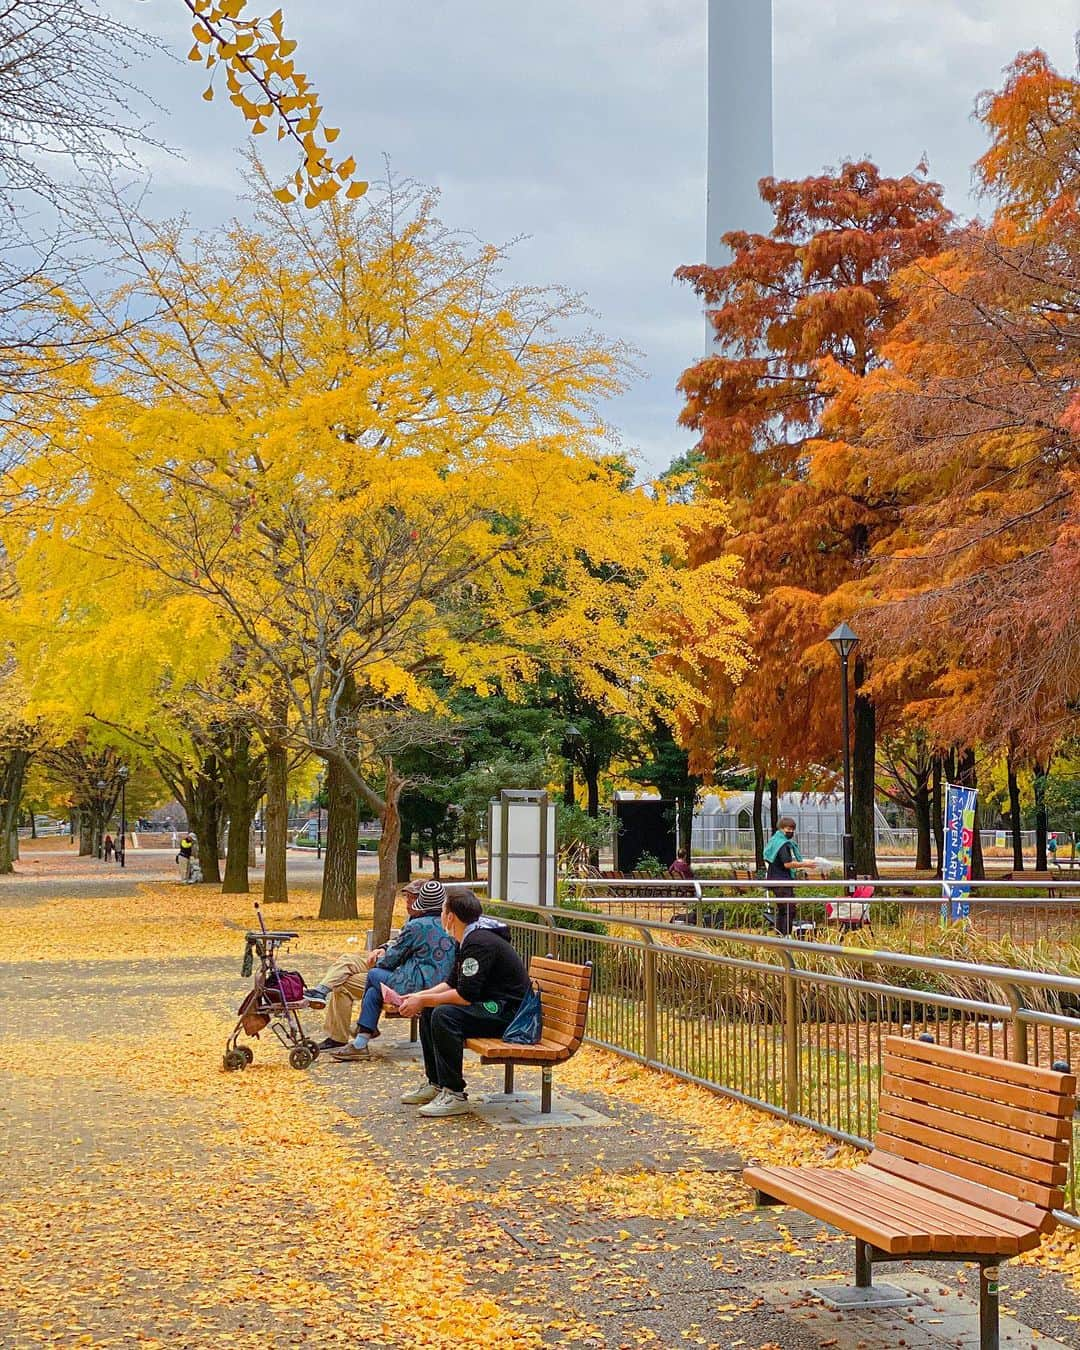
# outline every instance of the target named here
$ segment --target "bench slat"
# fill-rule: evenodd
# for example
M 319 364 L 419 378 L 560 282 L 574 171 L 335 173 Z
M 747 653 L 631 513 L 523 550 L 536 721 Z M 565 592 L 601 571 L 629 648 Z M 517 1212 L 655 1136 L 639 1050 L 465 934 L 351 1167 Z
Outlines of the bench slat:
M 563 961 L 556 958 L 545 956 L 533 956 L 530 960 L 529 969 L 538 973 L 542 971 L 571 976 L 580 979 L 585 971 L 585 979 L 591 978 L 591 967 Z
M 881 1148 L 875 1148 L 865 1165 L 913 1181 L 917 1184 L 966 1201 L 979 1208 L 989 1209 L 1022 1225 L 1049 1231 L 1044 1226 L 1048 1217 L 1053 1221 L 1043 1206 L 994 1189 L 931 1164 L 914 1162 Z
M 966 1222 L 987 1224 L 995 1231 L 1006 1236 L 1015 1242 L 1022 1241 L 1038 1229 L 1031 1221 L 1021 1222 L 1003 1214 L 972 1203 L 955 1195 L 948 1195 L 894 1172 L 888 1172 L 872 1163 L 868 1162 L 858 1166 L 854 1172 L 886 1182 L 895 1192 L 942 1201 Z M 1034 1219 L 1039 1219 L 1040 1211 L 1033 1210 Z
M 493 1062 L 511 1059 L 524 1062 L 559 1062 L 569 1058 L 572 1052 L 570 1047 L 546 1038 L 534 1045 L 517 1045 L 505 1042 L 497 1038 L 469 1038 L 465 1043 L 465 1047 L 477 1054 L 486 1062 Z
M 545 1006 L 551 1006 L 572 1015 L 577 1015 L 587 1008 L 588 1002 L 588 994 L 584 992 L 567 993 L 558 988 L 554 988 L 538 980 L 536 985 L 540 990 Z
M 886 1051 L 905 1059 L 962 1069 L 978 1077 L 1043 1090 L 1053 1094 L 1076 1097 L 1077 1076 L 1012 1061 L 1002 1060 L 929 1042 L 915 1041 L 896 1036 L 888 1036 L 886 1040 Z
M 743 1180 L 766 1195 L 795 1207 L 826 1223 L 831 1223 L 891 1254 L 906 1254 L 912 1250 L 911 1234 L 858 1211 L 841 1213 L 831 1200 L 815 1191 L 811 1182 L 806 1181 L 806 1173 L 815 1169 L 778 1169 L 751 1167 L 743 1170 Z
M 980 1142 L 966 1135 L 956 1135 L 943 1125 L 925 1124 L 883 1110 L 878 1119 L 878 1131 L 903 1140 L 930 1147 L 958 1161 L 975 1162 L 994 1169 L 1002 1175 L 1031 1181 L 1050 1186 L 1064 1186 L 1068 1172 L 1064 1166 L 1022 1156 L 1011 1151 Z
M 921 1162 L 1023 1200 L 1027 1200 L 1043 1209 L 1050 1210 L 1059 1207 L 1063 1199 L 1063 1191 L 1025 1178 L 1017 1177 L 899 1136 L 880 1131 L 875 1137 L 875 1147 L 913 1162 Z
M 1072 1121 L 1068 1119 L 984 1099 L 973 1100 L 971 1096 L 910 1078 L 887 1073 L 882 1077 L 881 1090 L 885 1093 L 971 1115 L 1025 1132 L 1029 1135 L 1048 1140 L 1070 1141 L 1072 1136 Z
M 907 1234 L 912 1242 L 911 1250 L 936 1251 L 955 1251 L 961 1234 L 965 1234 L 965 1244 L 971 1244 L 977 1252 L 990 1254 L 999 1251 L 1000 1234 L 993 1232 L 982 1219 L 969 1226 L 961 1221 L 957 1211 L 949 1209 L 942 1196 L 925 1199 L 890 1194 L 886 1179 L 876 1185 L 861 1174 L 825 1169 L 810 1169 L 809 1188 L 835 1203 L 838 1213 L 859 1212 L 875 1221 Z
M 1068 1099 L 1051 1092 L 972 1074 L 960 1068 L 952 1069 L 935 1064 L 925 1065 L 926 1073 L 920 1074 L 908 1061 L 886 1054 L 884 1067 L 885 1072 L 902 1078 L 946 1088 L 968 1095 L 973 1101 L 992 1100 L 1028 1109 L 1040 1113 L 1057 1117 L 1071 1115 Z
M 953 1135 L 990 1145 L 1024 1160 L 1039 1160 L 1047 1164 L 1064 1164 L 1068 1159 L 1069 1143 L 1061 1139 L 1046 1139 L 1030 1133 L 1009 1129 L 998 1123 L 960 1114 L 923 1103 L 884 1093 L 879 1100 L 879 1122 L 886 1116 L 894 1116 L 939 1128 Z M 1052 1183 L 1064 1181 L 1064 1177 L 1059 1178 L 1049 1175 L 1037 1178 Z M 1021 1169 L 1019 1175 L 1030 1175 Z

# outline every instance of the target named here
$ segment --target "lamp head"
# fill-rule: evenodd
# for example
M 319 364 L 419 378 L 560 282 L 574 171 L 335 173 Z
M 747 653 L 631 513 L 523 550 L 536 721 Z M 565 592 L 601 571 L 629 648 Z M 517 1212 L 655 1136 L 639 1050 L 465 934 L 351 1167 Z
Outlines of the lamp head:
M 846 622 L 842 622 L 830 634 L 827 639 L 833 646 L 839 656 L 843 659 L 848 657 L 858 644 L 859 639 Z
M 584 738 L 581 732 L 574 724 L 571 723 L 566 726 L 564 733 L 564 741 L 568 747 L 572 749 L 581 744 Z

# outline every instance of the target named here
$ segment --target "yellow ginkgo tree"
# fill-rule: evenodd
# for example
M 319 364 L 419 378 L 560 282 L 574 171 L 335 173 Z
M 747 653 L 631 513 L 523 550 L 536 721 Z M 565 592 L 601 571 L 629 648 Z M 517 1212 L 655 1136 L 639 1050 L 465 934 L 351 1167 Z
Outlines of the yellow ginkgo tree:
M 720 662 L 737 675 L 744 665 L 744 613 L 730 558 L 685 568 L 686 541 L 719 506 L 674 503 L 649 486 L 634 486 L 606 435 L 599 404 L 621 385 L 625 355 L 581 328 L 580 303 L 562 292 L 505 283 L 502 252 L 452 233 L 438 221 L 431 197 L 413 187 L 389 184 L 354 204 L 339 196 L 311 211 L 280 202 L 256 164 L 260 196 L 257 222 L 190 239 L 174 226 L 149 226 L 129 243 L 120 283 L 88 309 L 49 297 L 56 325 L 81 336 L 91 357 L 59 367 L 35 356 L 38 389 L 22 454 L 25 514 L 10 541 L 25 611 L 32 613 L 41 576 L 53 579 L 52 623 L 67 624 L 54 584 L 85 555 L 108 560 L 139 581 L 126 589 L 152 612 L 180 594 L 196 601 L 228 647 L 233 671 L 226 711 L 265 720 L 269 690 L 278 700 L 279 737 L 326 760 L 331 794 L 352 793 L 383 822 L 376 929 L 390 924 L 398 827 L 396 754 L 424 737 L 455 686 L 515 695 L 541 668 L 567 671 L 584 694 L 610 710 L 692 719 L 702 664 Z
M 298 153 L 298 163 L 289 182 L 275 190 L 283 203 L 301 199 L 309 208 L 331 199 L 344 188 L 346 196 L 354 200 L 367 190 L 367 183 L 357 177 L 354 156 L 336 160 L 330 147 L 338 138 L 340 129 L 327 125 L 321 101 L 311 79 L 295 65 L 296 41 L 285 36 L 283 11 L 279 8 L 264 18 L 249 13 L 247 0 L 181 0 L 191 14 L 193 43 L 188 60 L 204 65 L 211 77 L 202 97 L 213 102 L 221 74 L 225 95 L 237 107 L 254 135 L 262 134 L 274 125 L 278 139 L 292 142 Z

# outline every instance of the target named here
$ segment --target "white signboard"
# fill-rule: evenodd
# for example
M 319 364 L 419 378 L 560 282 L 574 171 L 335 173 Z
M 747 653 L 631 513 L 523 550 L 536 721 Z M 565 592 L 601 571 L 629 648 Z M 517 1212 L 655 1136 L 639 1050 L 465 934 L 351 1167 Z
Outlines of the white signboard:
M 554 905 L 556 893 L 556 818 L 555 805 L 544 791 L 522 790 L 503 790 L 498 798 L 491 801 L 489 812 L 489 841 L 488 894 L 490 899 L 510 903 Z

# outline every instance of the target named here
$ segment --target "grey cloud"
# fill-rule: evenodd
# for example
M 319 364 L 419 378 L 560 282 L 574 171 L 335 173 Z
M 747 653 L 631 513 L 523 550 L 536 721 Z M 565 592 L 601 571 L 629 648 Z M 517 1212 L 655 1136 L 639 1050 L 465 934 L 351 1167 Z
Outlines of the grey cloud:
M 646 376 L 610 410 L 626 439 L 655 468 L 686 447 L 689 437 L 677 428 L 677 375 L 704 348 L 703 327 L 692 296 L 670 279 L 675 268 L 704 254 L 704 0 L 407 0 L 284 0 L 287 22 L 345 144 L 376 174 L 387 151 L 394 171 L 441 187 L 445 219 L 494 241 L 529 235 L 514 252 L 513 275 L 530 283 L 556 282 L 585 293 L 605 330 L 641 349 Z M 970 210 L 970 166 L 983 147 L 970 115 L 973 100 L 1020 48 L 1044 45 L 1059 64 L 1070 67 L 1078 6 L 1056 0 L 775 0 L 776 172 L 797 177 L 869 153 L 890 172 L 908 172 L 926 151 L 955 208 Z M 228 150 L 243 139 L 233 108 L 199 100 L 205 77 L 182 62 L 158 61 L 142 79 L 171 111 L 164 135 L 187 149 L 186 164 L 160 168 L 155 199 L 162 212 L 185 207 L 200 224 L 213 225 L 240 208 L 226 186 Z M 108 0 L 135 23 L 156 24 L 182 57 L 189 44 L 179 0 Z

